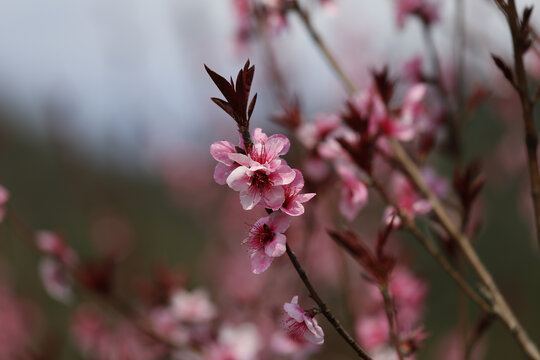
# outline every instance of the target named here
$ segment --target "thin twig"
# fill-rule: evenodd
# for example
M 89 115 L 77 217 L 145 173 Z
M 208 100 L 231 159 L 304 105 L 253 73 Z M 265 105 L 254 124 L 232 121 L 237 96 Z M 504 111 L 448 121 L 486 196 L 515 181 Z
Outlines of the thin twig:
M 360 358 L 367 360 L 371 360 L 372 359 L 358 344 L 352 337 L 343 327 L 320 297 L 310 282 L 308 277 L 305 271 L 300 264 L 296 256 L 287 243 L 286 248 L 286 252 L 300 278 L 309 292 L 310 296 L 315 302 L 318 305 L 321 312 L 345 341 L 353 348 Z
M 533 111 L 534 101 L 531 100 L 528 90 L 528 86 L 523 57 L 526 50 L 527 33 L 522 30 L 520 18 L 518 14 L 514 0 L 509 0 L 506 4 L 496 0 L 497 4 L 505 16 L 511 32 L 513 49 L 514 65 L 514 69 L 516 77 L 515 82 L 516 90 L 520 99 L 523 117 L 525 133 L 525 143 L 528 159 L 528 165 L 531 188 L 531 196 L 535 213 L 535 219 L 537 242 L 540 247 L 540 175 L 537 156 L 538 142 L 538 138 L 534 124 L 534 115 Z
M 403 355 L 400 349 L 400 341 L 396 326 L 395 306 L 392 295 L 389 290 L 388 285 L 379 289 L 383 298 L 385 311 L 388 320 L 390 336 L 393 343 L 399 360 L 403 360 Z

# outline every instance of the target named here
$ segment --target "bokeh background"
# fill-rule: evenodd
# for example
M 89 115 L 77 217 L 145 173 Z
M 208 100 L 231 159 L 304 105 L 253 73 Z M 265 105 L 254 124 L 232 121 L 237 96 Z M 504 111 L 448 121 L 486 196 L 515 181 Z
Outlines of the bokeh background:
M 217 0 L 116 0 L 112 1 L 94 0 L 1 0 L 0 11 L 0 183 L 11 191 L 10 206 L 35 229 L 49 229 L 63 234 L 82 258 L 94 256 L 96 248 L 113 237 L 126 240 L 125 254 L 115 276 L 118 294 L 128 299 L 135 278 L 149 276 L 160 263 L 185 273 L 190 287 L 206 286 L 216 302 L 226 306 L 228 297 L 218 291 L 220 281 L 211 266 L 219 242 L 238 245 L 237 252 L 244 254 L 239 244 L 254 220 L 253 215 L 230 222 L 223 213 L 242 214 L 240 204 L 230 200 L 236 196 L 212 181 L 214 162 L 207 149 L 214 140 L 236 140 L 232 122 L 208 99 L 219 94 L 202 67 L 205 63 L 223 75 L 235 74 L 248 57 L 256 67 L 254 89 L 260 95 L 252 123 L 270 133 L 286 131 L 269 120 L 280 108 L 272 90 L 272 77 L 261 42 L 238 43 L 236 35 L 237 18 L 231 1 Z M 540 264 L 527 203 L 527 176 L 522 163 L 521 122 L 514 98 L 490 59 L 490 52 L 511 58 L 510 38 L 503 18 L 488 0 L 465 1 L 467 43 L 464 54 L 469 86 L 481 85 L 489 91 L 490 101 L 469 115 L 464 133 L 464 159 L 483 159 L 488 181 L 481 198 L 486 219 L 474 244 L 533 338 L 540 341 Z M 385 64 L 397 75 L 406 60 L 425 53 L 420 23 L 410 20 L 402 30 L 395 23 L 395 4 L 389 0 L 336 0 L 336 8 L 330 12 L 314 7 L 312 15 L 315 24 L 359 86 L 366 86 L 370 69 Z M 296 17 L 290 16 L 288 26 L 273 37 L 278 62 L 286 77 L 289 89 L 299 97 L 307 121 L 316 113 L 338 112 L 347 96 Z M 59 344 L 58 359 L 82 359 L 72 342 L 70 328 L 72 307 L 53 301 L 44 291 L 37 272 L 38 255 L 6 224 L 0 226 L 0 256 L 4 274 L 19 296 L 33 300 L 41 313 L 35 327 Z M 430 283 L 425 327 L 430 336 L 419 359 L 434 359 L 445 334 L 455 328 L 458 289 L 414 240 L 404 237 L 413 268 Z M 455 1 L 440 1 L 442 20 L 435 29 L 436 42 L 443 64 L 450 69 L 455 60 L 456 35 L 455 26 Z M 515 359 L 520 350 L 498 322 L 485 338 L 486 359 Z M 348 355 L 327 326 L 328 345 L 316 359 L 336 359 Z M 431 162 L 441 173 L 451 177 L 451 162 L 442 155 Z M 527 59 L 532 79 L 540 74 L 539 60 Z M 359 228 L 380 218 L 370 214 L 352 226 Z M 312 270 L 325 260 L 307 259 L 307 268 Z M 271 277 L 293 269 L 281 258 L 280 270 Z M 540 29 L 540 11 L 535 11 L 531 23 Z M 470 317 L 474 320 L 478 309 L 470 305 Z M 340 306 L 340 297 L 331 295 L 332 304 Z M 519 7 L 537 1 L 517 1 Z

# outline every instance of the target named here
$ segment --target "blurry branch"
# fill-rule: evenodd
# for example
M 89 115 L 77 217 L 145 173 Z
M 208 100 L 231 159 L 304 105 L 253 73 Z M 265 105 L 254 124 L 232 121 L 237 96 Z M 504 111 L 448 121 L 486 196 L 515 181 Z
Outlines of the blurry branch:
M 492 303 L 492 312 L 500 318 L 516 339 L 524 352 L 531 359 L 540 360 L 540 352 L 518 320 L 515 316 L 498 288 L 491 275 L 479 257 L 467 236 L 460 231 L 444 208 L 441 202 L 428 186 L 421 176 L 420 170 L 398 141 L 391 139 L 390 144 L 397 160 L 414 186 L 426 197 L 431 204 L 437 218 L 443 227 L 459 246 L 468 262 L 473 268 L 485 287 L 486 293 Z M 355 92 L 356 88 L 352 82 L 347 76 L 311 24 L 308 13 L 301 9 L 296 1 L 297 11 L 310 35 L 344 83 L 350 94 Z M 538 184 L 540 185 L 540 178 Z
M 326 44 L 322 39 L 319 34 L 315 29 L 312 24 L 311 19 L 307 10 L 303 9 L 297 0 L 294 0 L 291 6 L 293 10 L 297 12 L 312 39 L 317 45 L 321 52 L 323 52 L 324 56 L 340 79 L 346 89 L 348 93 L 353 93 L 357 90 L 354 84 L 351 79 L 347 76 L 345 72 L 341 67 L 333 54 L 329 49 Z
M 530 98 L 523 57 L 526 52 L 531 46 L 532 42 L 529 22 L 533 7 L 525 7 L 521 19 L 518 13 L 514 0 L 502 1 L 504 0 L 494 0 L 496 4 L 504 15 L 509 26 L 512 39 L 514 64 L 513 71 L 515 74 L 515 80 L 510 68 L 499 59 L 494 58 L 496 64 L 516 90 L 520 99 L 525 131 L 525 143 L 527 152 L 532 201 L 534 206 L 535 216 L 536 233 L 538 245 L 540 246 L 540 177 L 537 154 L 538 142 L 538 138 L 534 123 L 533 106 L 539 95 Z

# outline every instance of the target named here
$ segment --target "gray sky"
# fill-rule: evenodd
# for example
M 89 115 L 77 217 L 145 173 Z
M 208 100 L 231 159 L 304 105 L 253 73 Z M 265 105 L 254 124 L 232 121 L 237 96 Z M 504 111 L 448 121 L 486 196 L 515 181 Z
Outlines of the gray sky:
M 209 103 L 208 97 L 218 95 L 202 68 L 202 63 L 207 63 L 220 73 L 234 73 L 248 56 L 255 62 L 263 62 L 255 47 L 239 52 L 234 47 L 234 15 L 227 0 L 0 0 L 0 96 L 28 113 L 33 130 L 43 132 L 45 124 L 43 109 L 53 103 L 66 112 L 65 127 L 94 147 L 110 136 L 132 145 L 147 141 L 154 147 L 166 149 L 182 142 L 199 137 L 205 127 L 215 122 L 220 112 Z M 368 67 L 386 60 L 399 64 L 400 59 L 422 51 L 417 24 L 409 23 L 404 33 L 398 33 L 394 23 L 394 11 L 390 0 L 337 0 L 340 8 L 334 16 L 316 11 L 314 20 L 336 52 L 343 55 L 345 67 L 358 79 L 362 79 Z M 302 93 L 309 112 L 336 110 L 333 102 L 343 96 L 340 87 L 299 24 L 293 19 L 291 28 L 277 38 L 276 45 L 280 53 L 280 62 L 288 67 L 294 89 Z M 491 51 L 507 52 L 507 35 L 501 18 L 486 0 L 465 0 L 468 4 L 470 30 L 496 40 L 482 44 L 486 49 L 478 48 L 479 54 L 488 54 L 490 45 L 496 48 Z M 438 35 L 444 48 L 450 46 L 452 20 L 450 15 L 447 21 L 438 27 Z M 258 115 L 263 117 L 273 103 L 261 101 Z M 441 0 L 445 14 L 450 14 L 454 1 Z M 264 82 L 264 74 L 259 70 L 256 81 Z M 540 8 L 533 19 L 538 23 Z M 535 0 L 517 2 L 530 3 Z

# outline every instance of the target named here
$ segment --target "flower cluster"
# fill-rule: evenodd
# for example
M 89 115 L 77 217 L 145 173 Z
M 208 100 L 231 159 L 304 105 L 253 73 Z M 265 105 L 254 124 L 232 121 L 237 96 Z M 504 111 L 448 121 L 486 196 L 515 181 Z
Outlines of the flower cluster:
M 226 141 L 214 142 L 210 147 L 210 153 L 218 163 L 215 169 L 214 178 L 218 184 L 227 184 L 231 189 L 239 192 L 240 202 L 244 210 L 251 210 L 258 206 L 264 208 L 270 214 L 256 221 L 249 231 L 248 237 L 244 239 L 243 244 L 247 244 L 253 273 L 260 274 L 267 270 L 275 258 L 282 256 L 287 250 L 285 231 L 290 227 L 291 217 L 301 216 L 305 210 L 303 204 L 315 196 L 315 193 L 302 193 L 304 186 L 304 179 L 300 170 L 291 168 L 282 157 L 289 151 L 290 143 L 288 138 L 280 134 L 268 136 L 259 127 L 249 134 L 249 123 L 256 97 L 248 105 L 250 85 L 253 75 L 253 71 L 248 62 L 237 78 L 236 86 L 231 80 L 230 84 L 219 75 L 207 68 L 209 74 L 227 100 L 212 99 L 236 121 L 240 135 L 240 140 L 238 146 Z M 297 340 L 301 337 L 316 344 L 322 344 L 324 336 L 314 317 L 316 313 L 309 315 L 299 307 L 296 296 L 291 303 L 285 304 L 284 308 L 290 318 L 286 321 L 290 338 Z

